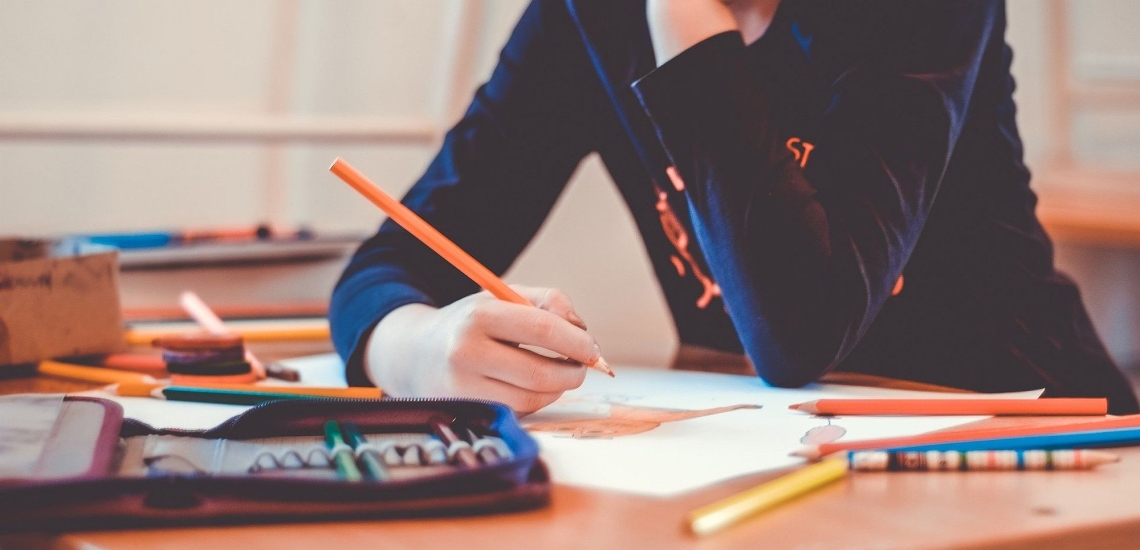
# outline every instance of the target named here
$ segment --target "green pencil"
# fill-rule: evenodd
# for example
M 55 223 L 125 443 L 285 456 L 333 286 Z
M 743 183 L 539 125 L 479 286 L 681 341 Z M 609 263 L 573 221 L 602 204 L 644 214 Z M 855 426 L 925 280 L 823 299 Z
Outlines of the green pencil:
M 363 477 L 355 462 L 351 448 L 346 444 L 336 421 L 328 420 L 325 424 L 325 443 L 333 455 L 339 477 L 349 482 L 360 482 Z
M 373 453 L 364 452 L 360 454 L 360 459 L 366 470 L 370 479 L 377 481 L 387 481 L 391 479 L 391 476 L 387 469 Z M 356 424 L 352 422 L 346 422 L 341 425 L 344 436 L 350 446 L 355 450 L 362 444 L 367 443 L 367 440 L 361 432 Z
M 174 401 L 181 401 L 252 406 L 275 400 L 290 399 L 312 399 L 312 396 L 238 390 L 230 390 L 203 388 L 177 387 L 155 389 L 152 396 Z

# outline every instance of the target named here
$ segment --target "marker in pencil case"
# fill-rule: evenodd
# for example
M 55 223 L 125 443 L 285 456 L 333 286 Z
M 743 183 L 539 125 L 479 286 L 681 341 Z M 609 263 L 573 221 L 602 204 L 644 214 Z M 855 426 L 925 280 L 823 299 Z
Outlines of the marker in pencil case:
M 915 451 L 911 452 L 889 451 L 853 451 L 846 453 L 850 469 L 857 471 L 945 471 L 1076 470 L 1090 469 L 1100 465 L 1118 462 L 1119 457 L 1110 453 L 1083 449 L 1079 450 L 1004 450 L 982 451 Z
M 364 477 L 356 465 L 353 450 L 344 440 L 336 420 L 327 420 L 324 426 L 325 436 L 325 443 L 333 457 L 339 477 L 350 482 L 360 482 Z
M 358 426 L 352 422 L 343 422 L 341 427 L 344 438 L 352 448 L 363 465 L 369 479 L 376 481 L 387 481 L 391 479 L 391 475 L 377 457 L 377 453 L 367 448 L 368 440 L 360 431 Z

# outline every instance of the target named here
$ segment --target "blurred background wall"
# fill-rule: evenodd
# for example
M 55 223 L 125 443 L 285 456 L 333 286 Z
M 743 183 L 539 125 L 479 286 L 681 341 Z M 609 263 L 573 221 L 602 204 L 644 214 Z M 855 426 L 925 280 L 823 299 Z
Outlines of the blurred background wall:
M 332 158 L 343 155 L 393 194 L 401 194 L 419 176 L 446 131 L 488 74 L 526 0 L 197 0 L 37 1 L 0 0 L 0 234 L 36 235 L 238 225 L 265 222 L 306 225 L 321 231 L 372 232 L 382 216 L 325 171 Z M 1140 117 L 1140 3 L 1130 0 L 1011 0 L 1008 4 L 1021 129 L 1047 225 L 1058 241 L 1059 263 L 1081 283 L 1099 329 L 1119 361 L 1130 365 L 1140 358 Z M 514 282 L 561 287 L 570 293 L 613 361 L 664 365 L 677 346 L 670 319 L 625 208 L 596 158 L 586 159 L 541 233 L 507 277 Z

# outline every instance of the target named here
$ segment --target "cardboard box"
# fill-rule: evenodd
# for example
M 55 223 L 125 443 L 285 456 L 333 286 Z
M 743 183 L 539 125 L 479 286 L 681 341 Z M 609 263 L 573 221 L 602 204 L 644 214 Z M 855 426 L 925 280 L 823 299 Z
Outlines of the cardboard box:
M 118 284 L 119 272 L 117 251 L 109 247 L 71 242 L 53 243 L 12 239 L 0 239 L 0 366 L 31 363 L 50 358 L 114 352 L 124 348 L 123 331 Z

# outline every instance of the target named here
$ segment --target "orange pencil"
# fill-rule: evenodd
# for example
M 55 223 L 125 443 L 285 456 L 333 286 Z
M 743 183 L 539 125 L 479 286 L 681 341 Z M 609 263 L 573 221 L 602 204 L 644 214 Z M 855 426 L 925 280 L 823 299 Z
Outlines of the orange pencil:
M 1070 416 L 1085 415 L 1107 415 L 1107 398 L 996 399 L 976 398 L 956 399 L 824 399 L 791 405 L 790 409 L 818 415 L 905 415 L 909 416 L 940 415 L 993 415 L 997 416 L 1038 415 Z
M 522 305 L 533 306 L 531 302 L 511 288 L 495 274 L 424 220 L 401 203 L 383 191 L 366 177 L 341 158 L 337 158 L 331 166 L 330 171 L 352 187 L 386 213 L 396 222 L 484 289 L 488 291 L 498 299 Z M 592 364 L 586 365 L 613 377 L 613 372 L 602 357 Z
M 979 440 L 1080 432 L 1140 427 L 1140 414 L 1090 421 L 1073 422 L 1056 425 L 1034 426 L 1021 426 L 969 429 L 929 433 L 912 436 L 839 442 L 808 446 L 795 451 L 793 455 L 815 460 L 839 451 L 874 450 Z

